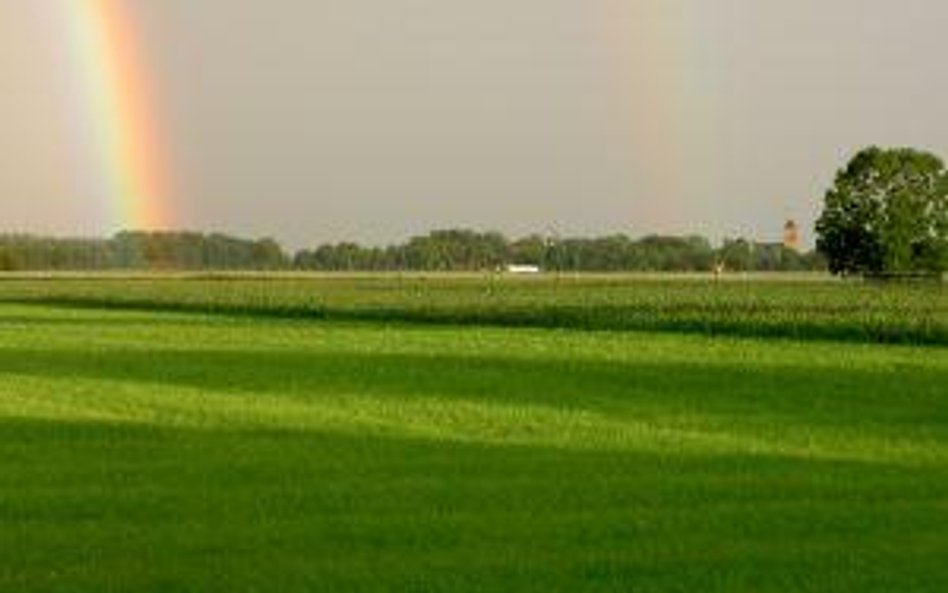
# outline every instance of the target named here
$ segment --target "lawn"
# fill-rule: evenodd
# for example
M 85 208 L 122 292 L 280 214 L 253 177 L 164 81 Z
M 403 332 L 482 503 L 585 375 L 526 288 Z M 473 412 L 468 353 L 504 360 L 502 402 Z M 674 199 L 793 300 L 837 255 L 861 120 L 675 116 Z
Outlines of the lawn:
M 702 283 L 612 283 L 577 286 L 388 278 L 335 284 L 331 280 L 287 281 L 266 293 L 265 280 L 10 281 L 0 290 L 0 591 L 49 592 L 148 591 L 749 591 L 946 591 L 948 582 L 948 351 L 937 338 L 947 323 L 941 289 L 806 286 L 796 315 L 786 285 L 724 286 L 725 297 Z M 696 303 L 710 323 L 675 323 L 675 303 Z M 758 309 L 739 304 L 769 303 L 784 316 L 768 325 Z M 612 331 L 599 312 L 604 298 L 621 314 Z M 654 302 L 665 322 L 647 327 L 644 301 Z M 517 311 L 557 311 L 574 315 L 517 318 Z M 862 315 L 844 307 L 850 298 L 875 305 Z M 851 312 L 849 317 L 825 313 L 830 304 Z M 834 330 L 818 332 L 820 310 Z M 694 307 L 680 306 L 681 315 L 696 315 Z

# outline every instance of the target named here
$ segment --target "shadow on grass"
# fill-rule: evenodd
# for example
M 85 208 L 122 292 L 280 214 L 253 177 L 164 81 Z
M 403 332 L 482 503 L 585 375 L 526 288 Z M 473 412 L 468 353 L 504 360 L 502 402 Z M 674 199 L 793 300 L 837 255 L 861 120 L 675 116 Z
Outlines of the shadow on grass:
M 273 394 L 290 400 L 317 401 L 322 395 L 355 394 L 381 398 L 487 402 L 515 405 L 535 405 L 616 415 L 669 414 L 673 415 L 712 414 L 748 419 L 759 416 L 772 422 L 789 421 L 832 426 L 876 422 L 892 431 L 943 430 L 948 418 L 948 407 L 938 388 L 948 380 L 948 373 L 941 369 L 913 368 L 907 371 L 752 365 L 718 360 L 707 363 L 637 363 L 579 360 L 566 361 L 454 355 L 315 351 L 227 350 L 70 351 L 27 348 L 0 349 L 0 368 L 4 373 L 45 378 L 89 378 L 164 386 L 181 386 L 227 393 Z
M 0 589 L 22 591 L 344 591 L 793 591 L 938 590 L 948 585 L 948 568 L 943 561 L 948 521 L 943 504 L 948 488 L 944 474 L 893 467 L 741 455 L 663 457 L 644 454 L 564 451 L 310 433 L 202 431 L 164 428 L 0 420 Z
M 849 307 L 814 306 L 804 302 L 794 303 L 791 307 L 761 303 L 717 306 L 685 304 L 671 304 L 660 308 L 605 304 L 585 305 L 561 304 L 557 305 L 499 306 L 442 305 L 393 307 L 389 305 L 350 307 L 321 304 L 293 305 L 256 305 L 190 302 L 171 302 L 155 299 L 43 296 L 24 298 L 6 298 L 3 302 L 24 305 L 35 304 L 80 309 L 123 311 L 172 312 L 246 316 L 264 318 L 357 321 L 433 325 L 557 328 L 593 331 L 648 331 L 723 336 L 777 338 L 804 340 L 927 345 L 948 345 L 948 326 L 936 318 L 925 320 L 864 319 L 859 316 L 860 310 Z

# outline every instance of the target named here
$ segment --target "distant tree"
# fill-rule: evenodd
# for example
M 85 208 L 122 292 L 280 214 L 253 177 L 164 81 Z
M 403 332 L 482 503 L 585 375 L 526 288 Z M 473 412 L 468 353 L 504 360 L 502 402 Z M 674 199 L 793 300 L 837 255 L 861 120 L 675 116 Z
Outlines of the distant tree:
M 19 268 L 11 249 L 1 246 L 0 247 L 0 271 L 13 271 Z
M 260 270 L 277 270 L 282 269 L 288 266 L 288 259 L 282 248 L 274 239 L 266 238 L 254 242 L 250 248 L 251 252 L 251 267 Z
M 510 246 L 511 258 L 514 263 L 534 265 L 542 267 L 547 267 L 548 251 L 550 242 L 540 235 L 534 234 L 514 241 Z
M 942 160 L 932 154 L 911 149 L 884 150 L 873 146 L 860 152 L 837 174 L 834 186 L 827 192 L 824 210 L 816 225 L 818 251 L 826 258 L 830 271 L 836 274 L 866 274 L 944 271 L 948 265 L 948 173 Z
M 738 271 L 748 271 L 753 269 L 754 259 L 754 249 L 753 244 L 745 239 L 742 238 L 733 240 L 729 239 L 725 241 L 719 253 L 719 257 L 721 262 L 727 270 Z

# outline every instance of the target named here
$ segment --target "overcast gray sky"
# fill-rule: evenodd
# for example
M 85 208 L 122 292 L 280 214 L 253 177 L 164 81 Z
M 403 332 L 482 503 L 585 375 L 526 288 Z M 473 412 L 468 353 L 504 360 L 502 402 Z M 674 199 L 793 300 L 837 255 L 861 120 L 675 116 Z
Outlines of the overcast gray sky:
M 293 247 L 340 238 L 381 243 L 433 228 L 460 226 L 499 230 L 512 234 L 555 231 L 564 234 L 699 232 L 717 239 L 727 235 L 778 236 L 785 218 L 811 223 L 834 172 L 854 150 L 867 144 L 919 146 L 948 156 L 948 1 L 928 0 L 128 0 L 141 31 L 175 189 L 172 201 L 178 227 L 274 236 Z M 91 147 L 76 139 L 75 76 L 55 13 L 67 0 L 0 0 L 0 229 L 73 234 L 111 232 L 85 182 Z

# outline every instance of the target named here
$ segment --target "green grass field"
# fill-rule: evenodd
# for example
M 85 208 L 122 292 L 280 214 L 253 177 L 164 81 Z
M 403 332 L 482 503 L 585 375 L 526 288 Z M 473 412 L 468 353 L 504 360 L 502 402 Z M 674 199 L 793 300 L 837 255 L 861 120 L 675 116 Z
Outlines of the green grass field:
M 818 282 L 739 282 L 716 284 L 694 280 L 425 278 L 297 279 L 11 279 L 0 281 L 0 591 L 32 592 L 471 591 L 748 591 L 947 591 L 948 580 L 948 297 L 942 287 L 873 286 Z

